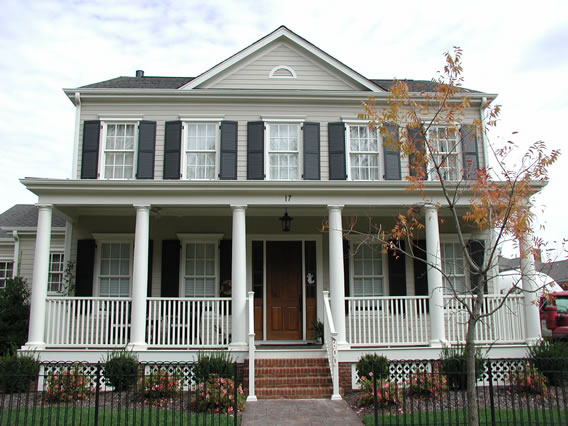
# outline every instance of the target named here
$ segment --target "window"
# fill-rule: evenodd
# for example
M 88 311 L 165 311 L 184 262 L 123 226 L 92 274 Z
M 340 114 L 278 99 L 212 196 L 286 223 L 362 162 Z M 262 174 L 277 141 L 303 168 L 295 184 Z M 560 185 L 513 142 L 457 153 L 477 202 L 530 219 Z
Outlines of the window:
M 217 262 L 218 242 L 202 242 L 187 242 L 184 247 L 184 263 L 183 286 L 183 293 L 185 297 L 215 297 L 217 285 Z
M 377 130 L 373 130 L 364 124 L 359 125 L 347 125 L 347 131 L 348 165 L 349 175 L 351 180 L 379 180 L 380 176 L 380 160 L 379 156 L 380 142 L 380 137 Z
M 428 130 L 428 141 L 432 150 L 432 157 L 435 162 L 440 165 L 440 174 L 443 179 L 448 180 L 458 180 L 461 178 L 460 173 L 460 153 L 459 149 L 460 145 L 458 132 L 455 127 L 451 128 L 437 126 L 439 127 L 433 127 Z M 438 180 L 439 178 L 432 163 L 429 166 L 428 176 L 430 180 Z
M 130 295 L 132 242 L 103 242 L 98 244 L 100 252 L 99 267 L 99 297 L 127 297 Z
M 62 293 L 63 289 L 64 261 L 64 257 L 63 253 L 50 253 L 49 273 L 48 284 L 48 292 Z
M 384 283 L 385 279 L 384 262 L 384 256 L 380 251 L 379 246 L 376 247 L 364 245 L 359 245 L 352 257 L 352 269 L 353 291 L 352 293 L 354 297 L 367 297 L 380 296 L 384 295 Z
M 1 261 L 0 262 L 0 289 L 4 288 L 6 285 L 6 280 L 12 278 L 13 276 L 13 261 L 3 260 Z
M 267 124 L 267 137 L 268 141 L 267 148 L 268 179 L 275 180 L 296 180 L 300 179 L 301 161 L 300 149 L 301 139 L 300 124 L 282 124 Z
M 466 277 L 464 265 L 464 257 L 462 247 L 457 243 L 441 243 L 442 263 L 442 270 L 444 274 L 444 292 L 447 294 L 453 294 L 451 288 L 453 287 L 457 293 L 464 293 L 466 289 Z
M 219 123 L 184 123 L 185 133 L 184 172 L 184 178 L 191 180 L 211 180 L 216 179 L 218 172 L 217 167 L 218 135 Z
M 103 146 L 102 163 L 103 177 L 106 179 L 130 179 L 134 178 L 135 164 L 136 137 L 137 127 L 137 123 L 106 123 L 104 127 L 103 140 Z

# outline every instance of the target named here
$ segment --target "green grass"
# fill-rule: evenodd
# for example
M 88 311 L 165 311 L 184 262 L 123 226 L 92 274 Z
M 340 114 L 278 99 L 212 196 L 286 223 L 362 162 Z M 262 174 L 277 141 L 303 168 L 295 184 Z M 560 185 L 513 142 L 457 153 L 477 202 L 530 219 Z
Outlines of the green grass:
M 378 425 L 467 425 L 467 421 L 466 410 L 462 409 L 454 410 L 401 414 L 389 416 L 389 415 L 379 415 Z M 565 409 L 553 410 L 515 410 L 495 409 L 495 423 L 498 425 L 506 425 L 529 424 L 538 425 L 542 424 L 553 425 L 566 425 L 568 417 Z M 488 409 L 479 409 L 480 425 L 492 425 L 491 411 Z M 366 415 L 363 419 L 364 425 L 374 425 L 374 420 L 373 415 Z
M 228 425 L 233 425 L 233 417 L 222 414 L 213 415 L 184 411 L 176 411 L 147 407 L 143 410 L 133 408 L 113 409 L 99 409 L 98 425 Z M 65 425 L 94 425 L 95 412 L 94 408 L 84 408 L 61 405 L 62 406 L 49 406 L 26 409 L 8 409 L 0 410 L 0 425 L 38 425 L 42 424 Z

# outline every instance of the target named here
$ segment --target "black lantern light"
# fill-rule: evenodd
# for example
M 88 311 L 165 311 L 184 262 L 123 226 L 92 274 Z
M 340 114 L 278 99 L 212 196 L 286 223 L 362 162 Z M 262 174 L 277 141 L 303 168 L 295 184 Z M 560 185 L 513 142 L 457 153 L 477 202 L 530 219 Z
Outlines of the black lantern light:
M 290 228 L 291 222 L 293 219 L 293 218 L 289 216 L 287 212 L 287 208 L 285 209 L 285 213 L 281 218 L 280 216 L 280 220 L 282 224 L 282 231 L 285 232 L 290 232 Z

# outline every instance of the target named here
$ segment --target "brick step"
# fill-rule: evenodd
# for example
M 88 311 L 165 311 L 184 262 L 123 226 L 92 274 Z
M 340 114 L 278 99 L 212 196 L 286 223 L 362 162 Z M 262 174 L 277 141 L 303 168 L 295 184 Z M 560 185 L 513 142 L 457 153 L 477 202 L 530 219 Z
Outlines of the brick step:
M 321 367 L 328 366 L 328 360 L 324 358 L 307 358 L 303 359 L 259 359 L 255 360 L 255 365 L 257 368 L 264 367 L 306 367 L 319 366 Z M 248 364 L 248 360 L 245 360 L 245 364 Z
M 256 394 L 257 398 L 262 399 L 305 399 L 326 398 L 330 398 L 333 390 L 331 386 L 310 386 L 312 387 L 299 388 L 295 387 L 281 388 L 256 388 Z
M 329 368 L 323 367 L 291 367 L 287 368 L 283 367 L 266 367 L 264 368 L 255 368 L 255 376 L 259 378 L 262 377 L 298 377 L 329 376 L 330 372 Z
M 256 378 L 255 383 L 257 388 L 284 387 L 299 387 L 303 388 L 313 386 L 332 386 L 332 381 L 328 374 L 328 377 L 291 377 L 293 376 L 285 377 L 270 377 Z

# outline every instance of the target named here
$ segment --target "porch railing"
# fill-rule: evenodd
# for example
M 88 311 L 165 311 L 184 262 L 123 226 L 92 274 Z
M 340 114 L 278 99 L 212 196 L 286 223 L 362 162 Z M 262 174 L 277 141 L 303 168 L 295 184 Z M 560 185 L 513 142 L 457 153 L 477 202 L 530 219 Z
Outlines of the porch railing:
M 503 304 L 496 312 L 480 321 L 476 327 L 475 340 L 479 343 L 517 343 L 524 342 L 526 334 L 524 316 L 524 295 L 485 295 L 481 311 L 482 314 L 493 312 L 502 302 Z M 474 299 L 470 294 L 460 297 L 463 303 L 451 296 L 444 296 L 444 308 L 446 328 L 446 339 L 453 343 L 464 342 L 467 330 L 468 313 L 464 303 L 471 308 Z
M 128 343 L 130 334 L 130 324 L 131 298 L 125 298 L 68 297 L 47 297 L 45 331 L 46 345 L 52 347 L 122 347 Z
M 337 352 L 337 332 L 335 328 L 334 322 L 332 317 L 328 291 L 323 291 L 324 316 L 324 336 L 333 386 L 333 391 L 331 399 L 341 399 L 339 391 L 339 372 Z
M 388 345 L 427 345 L 429 342 L 430 324 L 428 312 L 428 296 L 394 296 L 392 297 L 346 297 L 347 303 L 347 340 L 353 346 Z
M 230 342 L 230 308 L 231 298 L 148 298 L 147 321 L 147 346 L 153 348 L 159 347 L 176 348 L 196 347 L 227 347 Z

